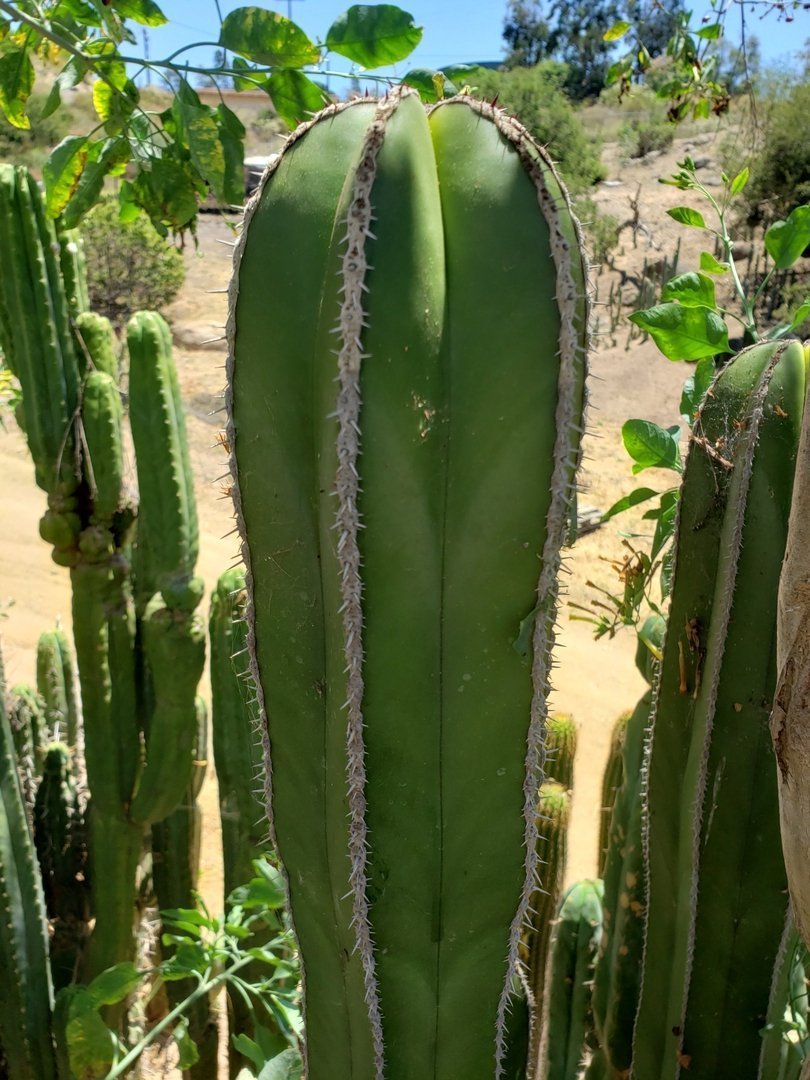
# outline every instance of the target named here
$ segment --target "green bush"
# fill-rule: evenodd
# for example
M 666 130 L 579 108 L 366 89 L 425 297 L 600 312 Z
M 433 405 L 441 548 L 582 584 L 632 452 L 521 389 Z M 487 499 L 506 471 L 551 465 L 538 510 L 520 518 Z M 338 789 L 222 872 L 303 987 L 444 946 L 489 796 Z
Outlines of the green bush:
M 653 151 L 662 151 L 670 147 L 674 141 L 675 125 L 663 118 L 650 117 L 648 118 L 636 118 L 624 124 L 620 130 L 619 137 L 622 155 L 626 159 L 638 159 Z
M 768 100 L 759 102 L 757 108 L 757 122 L 760 134 L 751 167 L 750 179 L 743 193 L 749 223 L 767 225 L 777 220 L 784 220 L 795 207 L 810 202 L 810 141 L 806 136 L 807 118 L 810 113 L 810 81 L 801 81 L 781 88 Z
M 161 310 L 175 298 L 184 281 L 185 269 L 182 253 L 159 235 L 145 215 L 141 214 L 133 220 L 125 223 L 120 220 L 118 200 L 105 198 L 87 217 L 82 227 L 87 265 L 88 285 L 91 309 L 108 317 L 117 327 L 123 325 L 136 310 Z
M 618 237 L 619 221 L 612 215 L 602 213 L 594 201 L 585 195 L 574 199 L 574 209 L 582 224 L 585 236 L 587 252 L 592 263 L 601 264 L 608 261 L 611 253 L 618 245 Z
M 597 145 L 587 136 L 576 112 L 562 89 L 567 73 L 566 65 L 553 61 L 543 61 L 533 67 L 499 71 L 480 69 L 470 81 L 478 97 L 494 99 L 522 122 L 537 140 L 546 147 L 572 194 L 581 193 L 605 176 Z
M 10 124 L 0 112 L 0 161 L 20 165 L 24 165 L 38 173 L 41 169 L 51 149 L 62 140 L 76 120 L 71 109 L 64 107 L 45 119 L 41 115 L 47 96 L 36 93 L 29 101 L 27 110 L 32 126 L 28 129 L 20 129 Z

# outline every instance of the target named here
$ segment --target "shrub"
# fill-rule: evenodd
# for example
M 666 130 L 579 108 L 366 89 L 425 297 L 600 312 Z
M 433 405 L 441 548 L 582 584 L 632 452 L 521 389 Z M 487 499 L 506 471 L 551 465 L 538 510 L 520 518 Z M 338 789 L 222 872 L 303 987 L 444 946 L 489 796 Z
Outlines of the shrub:
M 623 125 L 619 134 L 619 139 L 623 158 L 628 159 L 638 159 L 653 151 L 662 151 L 671 146 L 674 140 L 675 130 L 674 124 L 663 118 L 637 118 Z
M 71 109 L 64 107 L 44 119 L 41 114 L 46 100 L 45 95 L 36 94 L 29 101 L 27 111 L 31 120 L 31 128 L 23 129 L 12 126 L 0 112 L 0 161 L 26 166 L 38 172 L 44 163 L 51 149 L 60 142 L 76 119 Z
M 161 237 L 144 214 L 125 223 L 120 220 L 117 200 L 105 199 L 88 215 L 82 228 L 85 246 L 91 309 L 105 315 L 117 326 L 123 325 L 133 312 L 146 309 L 160 311 L 175 298 L 184 281 L 185 269 L 182 253 Z
M 804 135 L 810 110 L 810 82 L 795 82 L 758 106 L 757 119 L 761 132 L 754 158 L 751 164 L 751 177 L 743 193 L 749 223 L 767 225 L 776 220 L 784 220 L 795 207 L 810 202 L 810 141 Z
M 470 80 L 478 97 L 494 99 L 522 122 L 537 140 L 548 149 L 570 191 L 575 194 L 585 190 L 605 175 L 597 146 L 587 136 L 576 112 L 562 89 L 567 73 L 566 65 L 553 61 L 544 61 L 531 68 L 517 68 L 507 71 L 478 70 Z
M 618 237 L 619 221 L 612 215 L 602 213 L 594 201 L 585 195 L 574 200 L 574 209 L 582 224 L 585 235 L 587 253 L 592 263 L 601 264 L 608 261 L 611 253 L 618 245 Z

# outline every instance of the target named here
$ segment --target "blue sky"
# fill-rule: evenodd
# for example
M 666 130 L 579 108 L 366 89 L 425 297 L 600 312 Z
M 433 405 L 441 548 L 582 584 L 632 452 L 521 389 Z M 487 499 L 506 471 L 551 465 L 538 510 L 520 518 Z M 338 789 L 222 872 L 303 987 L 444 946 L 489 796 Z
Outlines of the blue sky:
M 424 29 L 422 42 L 409 59 L 395 69 L 385 69 L 401 76 L 411 67 L 436 67 L 451 63 L 500 60 L 503 56 L 502 29 L 507 0 L 400 0 L 399 5 L 409 11 Z M 149 31 L 149 49 L 152 59 L 158 59 L 193 41 L 217 41 L 219 23 L 214 0 L 163 0 L 161 6 L 170 21 L 169 26 Z M 810 38 L 810 12 L 799 11 L 791 24 L 776 18 L 775 12 L 763 18 L 759 13 L 764 5 L 757 5 L 755 10 L 749 5 L 747 33 L 759 37 L 766 63 L 789 64 L 793 53 L 802 48 L 806 39 Z M 323 40 L 332 21 L 350 5 L 350 0 L 266 0 L 259 5 L 292 17 L 314 40 Z M 727 35 L 733 43 L 739 40 L 739 6 L 733 2 L 727 21 Z M 245 3 L 234 0 L 219 0 L 223 15 Z M 207 47 L 196 54 L 197 62 L 209 63 L 213 50 Z M 333 56 L 329 65 L 338 70 L 347 70 L 348 62 Z M 705 5 L 696 2 L 694 10 L 699 12 Z M 188 54 L 189 62 L 194 63 L 194 54 Z

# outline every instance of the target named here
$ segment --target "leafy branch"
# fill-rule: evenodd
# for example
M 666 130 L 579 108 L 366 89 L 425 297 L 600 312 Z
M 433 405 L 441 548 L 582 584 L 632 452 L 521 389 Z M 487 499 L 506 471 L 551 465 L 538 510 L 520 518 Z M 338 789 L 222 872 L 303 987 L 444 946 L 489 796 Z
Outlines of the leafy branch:
M 218 42 L 192 42 L 161 60 L 148 60 L 120 48 L 136 41 L 126 23 L 129 19 L 147 26 L 160 26 L 168 21 L 154 0 L 117 0 L 114 5 L 94 4 L 80 0 L 18 1 L 0 0 L 0 108 L 11 124 L 24 129 L 31 125 L 25 110 L 35 84 L 34 57 L 61 64 L 43 110 L 43 118 L 60 108 L 62 91 L 93 79 L 93 102 L 100 124 L 92 134 L 68 137 L 54 149 L 44 170 L 47 213 L 61 217 L 68 228 L 76 224 L 100 197 L 107 176 L 133 175 L 119 187 L 123 218 L 144 209 L 160 232 L 193 230 L 200 202 L 211 193 L 223 205 L 243 202 L 244 127 L 223 100 L 216 108 L 203 104 L 188 80 L 191 74 L 232 80 L 236 91 L 261 89 L 268 95 L 281 119 L 291 128 L 324 106 L 329 97 L 311 76 L 321 69 L 327 52 L 340 55 L 365 70 L 399 62 L 411 53 L 423 35 L 410 14 L 390 4 L 353 6 L 333 22 L 322 42 L 314 42 L 290 18 L 256 7 L 240 7 L 222 17 Z M 171 105 L 158 115 L 144 109 L 127 65 L 157 72 L 174 90 Z M 186 62 L 189 52 L 212 46 L 234 59 L 208 66 Z
M 161 912 L 162 923 L 170 930 L 162 938 L 163 944 L 173 949 L 171 957 L 153 969 L 140 970 L 131 962 L 121 963 L 102 973 L 87 986 L 69 986 L 59 993 L 55 1010 L 64 1020 L 64 1042 L 73 1074 L 100 1076 L 112 1080 L 127 1075 L 144 1051 L 168 1031 L 177 1046 L 179 1068 L 191 1068 L 198 1060 L 198 1048 L 188 1034 L 186 1017 L 194 1003 L 225 986 L 244 997 L 253 1015 L 256 1039 L 236 1035 L 237 1049 L 252 1061 L 258 1074 L 266 1063 L 277 1060 L 288 1068 L 278 1075 L 293 1076 L 300 1062 L 299 1041 L 302 1030 L 298 967 L 290 934 L 283 931 L 262 945 L 253 945 L 255 929 L 267 925 L 286 902 L 281 873 L 264 859 L 255 860 L 256 877 L 230 895 L 226 915 L 213 918 L 199 897 L 197 909 L 179 909 Z M 164 982 L 190 979 L 197 983 L 193 990 L 130 1048 L 103 1022 L 102 1009 L 123 1001 L 150 983 L 149 998 L 156 994 Z M 261 982 L 243 979 L 242 970 L 257 961 L 267 967 L 267 978 Z

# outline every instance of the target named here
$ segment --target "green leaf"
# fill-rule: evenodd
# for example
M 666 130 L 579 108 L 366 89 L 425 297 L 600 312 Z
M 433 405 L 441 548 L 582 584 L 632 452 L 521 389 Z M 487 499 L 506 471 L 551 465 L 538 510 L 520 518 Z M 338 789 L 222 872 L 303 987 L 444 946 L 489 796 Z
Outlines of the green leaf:
M 122 136 L 110 139 L 99 140 L 89 144 L 85 164 L 68 202 L 62 212 L 63 224 L 68 228 L 73 228 L 98 200 L 102 191 L 105 177 L 117 170 L 119 166 L 129 160 L 131 153 L 128 140 Z
M 257 1080 L 300 1080 L 303 1075 L 303 1063 L 301 1057 L 296 1050 L 289 1048 L 269 1061 L 260 1071 Z
M 708 120 L 711 114 L 711 101 L 707 98 L 700 98 L 695 103 L 693 109 L 693 117 L 697 120 Z
M 302 72 L 291 69 L 274 71 L 267 81 L 265 88 L 272 100 L 277 113 L 289 127 L 293 128 L 303 121 L 310 119 L 312 115 L 322 109 L 329 99 L 324 90 Z
M 104 123 L 105 130 L 110 136 L 120 133 L 125 127 L 129 118 L 138 102 L 139 96 L 137 88 L 131 80 L 126 80 L 124 86 L 119 89 L 99 79 L 93 85 L 92 93 L 94 106 L 99 119 Z
M 299 68 L 309 64 L 317 63 L 320 58 L 320 51 L 296 24 L 278 13 L 255 7 L 242 7 L 230 12 L 222 23 L 219 42 L 221 46 L 247 59 L 266 66 L 282 68 Z
M 626 21 L 620 20 L 613 24 L 603 35 L 603 41 L 608 42 L 614 42 L 623 38 L 632 27 L 630 23 Z
M 725 274 L 730 268 L 730 263 L 718 261 L 713 254 L 703 251 L 700 255 L 700 270 L 717 275 Z
M 801 327 L 804 322 L 810 319 L 810 298 L 802 303 L 798 309 L 793 314 L 789 325 L 788 332 L 793 331 Z
M 43 178 L 46 194 L 45 201 L 46 211 L 50 217 L 57 217 L 64 209 L 76 190 L 81 175 L 87 160 L 90 141 L 86 136 L 68 136 L 53 149 L 43 168 Z
M 189 1035 L 187 1018 L 183 1017 L 175 1026 L 172 1032 L 173 1037 L 178 1049 L 177 1068 L 181 1070 L 189 1069 L 199 1061 L 199 1052 L 195 1043 Z
M 651 560 L 655 560 L 661 551 L 672 538 L 674 534 L 679 496 L 679 489 L 671 489 L 661 495 L 659 513 L 650 554 Z
M 703 27 L 696 31 L 696 36 L 706 40 L 718 40 L 722 34 L 722 24 L 718 22 Z
M 662 353 L 670 360 L 696 360 L 730 351 L 727 328 L 720 316 L 712 309 L 701 307 L 686 307 L 677 303 L 663 303 L 630 315 L 629 320 L 650 335 Z
M 244 146 L 245 128 L 237 116 L 223 102 L 215 109 L 220 141 L 222 145 L 225 165 L 222 192 L 224 203 L 232 205 L 241 205 L 244 200 L 245 185 L 244 176 Z
M 810 243 L 810 203 L 795 208 L 785 221 L 776 222 L 767 231 L 764 238 L 766 248 L 778 269 L 785 269 L 793 265 Z
M 11 125 L 19 129 L 30 130 L 30 122 L 25 113 L 26 104 L 33 88 L 35 77 L 34 69 L 30 59 L 28 46 L 13 46 L 5 48 L 0 57 L 0 108 Z
M 631 508 L 651 498 L 655 497 L 658 493 L 656 490 L 644 487 L 636 489 L 620 499 L 611 506 L 609 510 L 604 513 L 601 520 L 605 522 L 614 516 Z
M 153 27 L 164 25 L 169 21 L 154 0 L 115 0 L 115 11 L 123 19 L 130 19 L 142 25 Z
M 328 49 L 345 57 L 364 68 L 369 69 L 388 64 L 394 64 L 404 59 L 416 48 L 422 37 L 422 29 L 416 26 L 412 16 L 398 7 L 388 4 L 373 5 L 354 5 L 336 19 L 327 33 L 326 44 Z
M 748 167 L 744 167 L 734 178 L 731 182 L 730 189 L 731 196 L 734 196 L 740 193 L 745 187 L 749 179 L 750 171 Z
M 680 412 L 685 421 L 691 426 L 696 414 L 715 375 L 715 365 L 712 357 L 706 357 L 698 362 L 693 372 L 685 381 L 680 402 Z
M 632 419 L 625 422 L 622 428 L 622 439 L 625 449 L 635 463 L 632 470 L 634 474 L 652 467 L 665 468 L 680 471 L 681 463 L 677 426 L 670 429 L 664 429 L 653 422 L 639 419 Z
M 88 1079 L 102 1077 L 106 1074 L 114 1059 L 119 1046 L 116 1036 L 106 1025 L 98 1012 L 93 1009 L 73 1015 L 75 1000 L 71 1005 L 71 1018 L 67 1023 L 65 1031 L 71 1074 Z
M 162 158 L 154 161 L 149 169 L 143 169 L 133 181 L 133 192 L 136 202 L 146 211 L 157 228 L 165 234 L 166 227 L 176 230 L 181 230 L 189 225 L 196 215 L 198 206 L 196 187 L 186 168 L 180 163 L 168 158 Z
M 480 65 L 474 63 L 470 64 L 464 63 L 448 65 L 442 67 L 440 71 L 451 84 L 454 83 L 458 86 L 464 85 L 470 78 L 474 78 L 476 74 L 481 71 Z
M 92 980 L 87 989 L 90 998 L 96 1008 L 106 1005 L 115 1004 L 123 1000 L 138 987 L 144 976 L 131 961 L 125 961 L 108 969 Z
M 232 77 L 234 89 L 238 92 L 250 91 L 262 88 L 266 81 L 262 76 L 257 73 L 253 78 L 241 77 L 237 74 Z M 237 56 L 232 59 L 231 66 L 232 70 L 245 72 L 245 74 L 257 72 L 255 68 L 240 57 Z
M 663 302 L 676 300 L 685 307 L 703 307 L 714 308 L 716 305 L 714 281 L 699 272 L 689 272 L 672 277 L 663 287 L 661 298 Z
M 79 84 L 82 80 L 87 70 L 87 66 L 76 57 L 71 56 L 61 71 L 57 76 L 52 85 L 44 106 L 40 115 L 40 119 L 45 119 L 52 115 L 61 105 L 61 90 L 69 89 Z
M 607 86 L 612 86 L 622 78 L 631 74 L 632 70 L 632 63 L 626 56 L 610 65 L 606 73 L 605 80 Z
M 702 228 L 706 228 L 705 220 L 700 212 L 689 207 L 683 206 L 667 209 L 666 213 L 677 222 L 691 227 Z
M 454 83 L 448 80 L 444 73 L 434 69 L 416 68 L 411 70 L 400 80 L 404 84 L 410 86 L 418 91 L 422 100 L 427 103 L 432 103 L 441 100 L 446 96 L 451 96 L 457 92 L 457 88 Z

